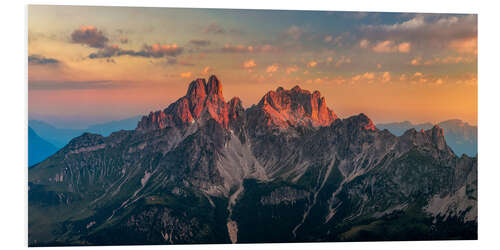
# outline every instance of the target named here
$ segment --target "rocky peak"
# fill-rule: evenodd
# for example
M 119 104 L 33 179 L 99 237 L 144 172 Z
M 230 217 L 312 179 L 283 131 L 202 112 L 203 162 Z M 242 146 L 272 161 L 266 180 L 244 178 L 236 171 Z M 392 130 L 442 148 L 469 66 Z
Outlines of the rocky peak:
M 139 123 L 137 129 L 142 131 L 149 130 L 160 129 L 168 127 L 182 127 L 188 124 L 193 123 L 200 119 L 204 120 L 213 119 L 218 123 L 227 128 L 229 120 L 228 106 L 237 107 L 241 107 L 241 101 L 238 99 L 226 104 L 224 100 L 221 83 L 215 75 L 212 75 L 207 82 L 205 79 L 196 79 L 190 83 L 185 96 L 179 99 L 164 110 L 155 112 L 143 117 Z M 233 111 L 233 117 L 236 117 L 238 113 L 235 108 Z
M 337 117 L 334 112 L 327 107 L 325 99 L 318 90 L 311 93 L 310 91 L 301 89 L 298 85 L 289 90 L 285 90 L 283 87 L 279 87 L 274 91 L 269 91 L 260 101 L 258 106 L 266 115 L 268 124 L 276 126 L 280 128 L 285 128 L 298 125 L 305 126 L 312 126 L 317 127 L 330 125 Z
M 430 139 L 438 148 L 438 149 L 443 150 L 447 148 L 443 131 L 444 130 L 437 125 L 434 125 L 432 128 L 424 132 Z
M 445 139 L 443 129 L 438 126 L 439 125 L 434 125 L 431 129 L 418 131 L 413 128 L 408 130 L 400 137 L 400 141 L 406 148 L 414 146 L 428 146 L 433 147 L 441 151 L 447 151 L 453 154 L 447 145 Z
M 206 87 L 207 91 L 207 93 L 209 96 L 214 95 L 220 97 L 223 101 L 222 86 L 218 78 L 214 75 L 211 75 L 209 79 Z
M 377 129 L 372 120 L 367 116 L 363 113 L 358 114 L 360 115 L 353 116 L 346 119 L 351 125 L 358 128 L 361 130 L 376 131 Z

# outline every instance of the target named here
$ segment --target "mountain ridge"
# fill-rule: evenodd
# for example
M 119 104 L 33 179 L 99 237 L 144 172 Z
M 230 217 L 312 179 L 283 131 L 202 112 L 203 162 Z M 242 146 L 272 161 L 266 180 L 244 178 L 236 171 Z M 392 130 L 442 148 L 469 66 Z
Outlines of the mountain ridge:
M 29 241 L 31 246 L 68 245 L 223 243 L 344 241 L 361 240 L 396 240 L 477 239 L 477 159 L 466 156 L 457 157 L 446 143 L 443 130 L 438 125 L 420 132 L 412 128 L 399 137 L 386 130 L 379 130 L 364 113 L 341 119 L 328 109 L 320 93 L 294 88 L 290 90 L 278 89 L 259 104 L 244 110 L 238 97 L 226 102 L 222 95 L 222 85 L 216 77 L 210 77 L 208 82 L 199 79 L 191 82 L 185 95 L 164 109 L 144 116 L 134 130 L 113 132 L 107 137 L 86 133 L 74 139 L 55 154 L 29 170 Z M 287 115 L 276 115 L 275 110 L 283 111 Z M 42 227 L 39 221 L 50 221 Z

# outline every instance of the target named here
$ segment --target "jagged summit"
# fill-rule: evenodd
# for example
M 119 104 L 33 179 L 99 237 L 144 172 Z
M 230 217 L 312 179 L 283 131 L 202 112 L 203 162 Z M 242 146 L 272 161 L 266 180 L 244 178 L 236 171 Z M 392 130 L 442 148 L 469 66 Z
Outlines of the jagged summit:
M 157 111 L 142 118 L 137 127 L 138 130 L 151 130 L 174 126 L 181 126 L 199 121 L 200 118 L 205 119 L 212 118 L 227 129 L 231 121 L 236 119 L 245 112 L 240 100 L 237 96 L 226 103 L 223 94 L 223 88 L 220 80 L 214 74 L 207 80 L 200 78 L 195 80 L 190 83 L 185 96 L 181 98 L 162 111 Z M 262 120 L 268 126 L 284 129 L 297 126 L 308 126 L 317 127 L 330 125 L 334 120 L 338 118 L 336 114 L 327 107 L 325 99 L 319 91 L 312 92 L 302 89 L 298 85 L 287 91 L 283 87 L 279 87 L 274 91 L 268 91 L 255 108 L 249 112 L 252 119 L 256 120 L 260 124 Z
M 160 129 L 168 127 L 183 126 L 187 124 L 194 123 L 201 118 L 207 119 L 212 118 L 224 127 L 228 126 L 229 122 L 228 103 L 225 102 L 222 90 L 222 84 L 216 76 L 212 75 L 207 82 L 205 79 L 197 79 L 191 82 L 185 96 L 179 99 L 163 111 L 157 111 L 142 118 L 138 125 L 137 130 L 149 130 Z
M 268 125 L 274 125 L 281 128 L 285 128 L 289 126 L 295 126 L 299 125 L 306 126 L 329 126 L 334 120 L 338 118 L 334 112 L 327 107 L 325 99 L 318 90 L 311 93 L 310 91 L 301 89 L 298 85 L 289 90 L 285 90 L 283 87 L 279 87 L 274 91 L 270 91 L 262 98 L 258 104 L 258 108 L 265 112 L 266 116 L 266 121 Z

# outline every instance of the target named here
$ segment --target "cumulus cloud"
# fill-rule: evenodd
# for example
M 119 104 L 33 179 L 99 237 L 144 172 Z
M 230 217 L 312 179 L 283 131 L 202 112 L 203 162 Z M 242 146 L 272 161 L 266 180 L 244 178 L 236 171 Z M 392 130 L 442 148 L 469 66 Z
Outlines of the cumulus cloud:
M 410 61 L 410 65 L 415 66 L 419 66 L 423 65 L 425 66 L 436 65 L 449 64 L 470 63 L 474 62 L 475 58 L 474 57 L 454 56 L 449 56 L 445 57 L 434 57 L 433 59 L 425 60 L 425 61 L 420 57 L 415 58 Z
M 371 72 L 367 72 L 363 74 L 359 74 L 353 77 L 352 78 L 353 81 L 358 81 L 363 79 L 364 80 L 373 80 L 375 77 L 375 73 Z
M 410 41 L 413 43 L 423 43 L 425 47 L 431 45 L 442 44 L 459 39 L 477 38 L 477 15 L 446 15 L 424 14 L 418 14 L 404 21 L 388 25 L 366 25 L 361 28 L 363 35 L 371 40 L 383 40 Z
M 382 80 L 381 81 L 385 83 L 385 82 L 389 82 L 391 79 L 391 74 L 388 72 L 383 72 L 382 76 Z
M 339 67 L 344 64 L 350 64 L 351 62 L 351 58 L 343 56 L 342 55 L 338 61 L 337 59 L 337 62 L 335 64 L 336 67 Z
M 317 62 L 315 61 L 310 61 L 307 65 L 307 67 L 312 68 L 317 66 Z
M 33 54 L 28 56 L 28 63 L 31 65 L 59 65 L 61 62 L 59 60 L 52 58 L 48 58 L 41 55 L 35 54 Z
M 210 45 L 211 42 L 209 40 L 193 39 L 194 40 L 190 40 L 189 43 L 190 43 L 197 46 L 206 46 Z
M 243 68 L 246 69 L 250 70 L 256 67 L 257 65 L 253 59 L 252 59 L 245 61 L 243 64 Z
M 103 32 L 99 30 L 95 27 L 93 26 L 82 26 L 78 29 L 73 31 L 71 35 L 72 42 L 82 44 L 84 44 L 90 47 L 97 48 L 104 48 L 109 40 L 103 33 Z
M 266 72 L 269 73 L 273 73 L 278 71 L 279 67 L 279 65 L 277 64 L 271 64 L 273 65 L 269 65 L 266 69 Z
M 407 53 L 409 52 L 411 48 L 411 44 L 409 42 L 405 42 L 398 44 L 397 44 L 393 41 L 387 40 L 376 43 L 372 48 L 373 51 L 379 53 L 395 53 L 393 52 Z
M 362 48 L 368 48 L 369 44 L 369 41 L 365 39 L 364 39 L 360 41 L 359 46 Z

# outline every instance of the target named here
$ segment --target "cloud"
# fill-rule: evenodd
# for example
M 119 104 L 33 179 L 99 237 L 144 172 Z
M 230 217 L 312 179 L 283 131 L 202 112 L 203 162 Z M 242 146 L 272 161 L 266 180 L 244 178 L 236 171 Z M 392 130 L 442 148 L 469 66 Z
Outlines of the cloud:
M 31 65 L 59 65 L 61 62 L 59 60 L 52 58 L 48 58 L 41 55 L 33 54 L 28 56 L 28 63 Z
M 372 47 L 372 50 L 377 53 L 395 53 L 393 52 L 407 53 L 409 52 L 411 48 L 411 44 L 409 42 L 405 42 L 398 44 L 397 45 L 394 41 L 386 40 L 384 41 L 378 42 L 377 44 Z
M 273 73 L 278 71 L 279 67 L 279 65 L 277 64 L 271 64 L 273 65 L 269 65 L 266 69 L 266 72 L 269 73 Z
M 315 61 L 310 61 L 307 65 L 307 67 L 312 68 L 317 66 L 317 62 Z
M 382 75 L 382 81 L 383 83 L 388 82 L 391 80 L 391 74 L 388 72 L 384 72 Z
M 286 35 L 292 39 L 295 40 L 297 40 L 303 35 L 304 31 L 300 28 L 297 26 L 293 25 L 285 31 L 285 35 Z
M 103 32 L 99 30 L 98 31 L 96 27 L 92 26 L 82 26 L 78 29 L 73 31 L 71 35 L 72 42 L 86 45 L 90 47 L 97 48 L 104 48 L 109 40 L 103 33 Z
M 231 53 L 251 53 L 253 52 L 258 53 L 275 52 L 279 50 L 275 47 L 271 45 L 266 44 L 266 45 L 255 46 L 249 45 L 245 45 L 239 44 L 241 45 L 236 45 L 226 44 L 221 50 L 222 52 Z
M 408 42 L 403 42 L 398 45 L 397 50 L 402 53 L 406 53 L 410 52 L 411 46 L 412 45 Z
M 341 56 L 339 60 L 336 62 L 335 66 L 338 67 L 339 67 L 344 64 L 349 64 L 351 63 L 351 59 L 347 57 L 343 56 Z
M 190 43 L 197 46 L 206 46 L 210 45 L 211 42 L 209 40 L 205 40 L 193 39 L 194 40 L 190 40 L 189 43 Z
M 368 48 L 369 45 L 369 41 L 365 39 L 361 40 L 359 44 L 361 48 Z
M 183 48 L 174 43 L 175 44 L 167 45 L 169 44 L 164 45 L 160 44 L 154 44 L 150 46 L 146 45 L 145 45 L 143 50 L 138 53 L 142 53 L 144 57 L 153 57 L 157 58 L 165 56 L 176 56 L 182 53 L 183 49 Z
M 419 57 L 420 58 L 415 58 L 410 61 L 410 64 L 416 66 L 420 65 L 421 63 L 421 58 Z
M 448 56 L 443 58 L 437 57 L 424 61 L 423 61 L 421 57 L 419 57 L 415 58 L 410 61 L 410 65 L 415 66 L 419 66 L 423 65 L 425 66 L 436 65 L 449 64 L 470 63 L 475 62 L 473 61 L 477 58 L 472 57 L 456 56 Z
M 256 67 L 257 65 L 253 59 L 252 59 L 245 61 L 243 64 L 243 68 L 251 70 L 249 69 L 251 69 Z
M 459 39 L 473 38 L 477 38 L 477 15 L 455 15 L 447 14 L 443 15 L 431 14 L 418 14 L 404 21 L 387 25 L 366 25 L 361 28 L 361 33 L 371 40 L 382 40 L 409 41 L 415 44 L 419 44 L 425 47 L 447 44 L 447 42 Z
M 223 52 L 236 53 L 241 53 L 252 52 L 254 51 L 254 47 L 252 46 L 240 45 L 236 45 L 226 44 L 222 49 Z
M 98 51 L 89 55 L 89 58 L 93 59 L 100 58 L 108 58 L 110 57 L 127 55 L 136 57 L 157 58 L 168 56 L 174 57 L 179 55 L 183 52 L 183 48 L 174 43 L 175 44 L 168 45 L 170 44 L 162 45 L 163 44 L 144 45 L 142 50 L 137 51 L 131 50 L 125 50 L 121 48 L 116 44 L 106 46 Z
M 367 72 L 363 74 L 359 74 L 353 77 L 352 78 L 353 81 L 358 81 L 363 79 L 364 80 L 373 80 L 375 77 L 375 73 L 371 72 Z
M 181 74 L 180 72 L 180 77 L 183 78 L 191 78 L 192 76 L 192 72 L 182 72 Z

